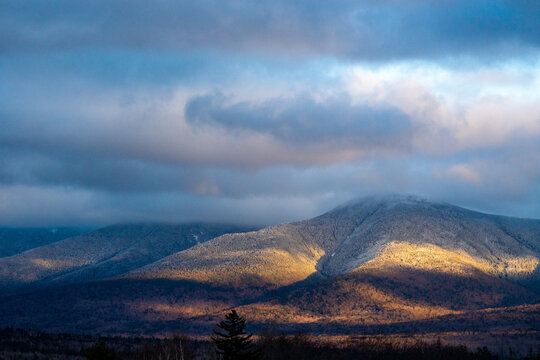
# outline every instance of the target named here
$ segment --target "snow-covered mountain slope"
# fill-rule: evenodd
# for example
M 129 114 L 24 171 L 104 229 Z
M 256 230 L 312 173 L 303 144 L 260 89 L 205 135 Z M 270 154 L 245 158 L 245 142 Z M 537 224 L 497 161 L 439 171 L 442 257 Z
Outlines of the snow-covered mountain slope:
M 164 258 L 128 274 L 128 277 L 186 279 L 211 283 L 264 284 L 274 287 L 292 284 L 315 274 L 330 277 L 346 273 L 355 269 L 399 267 L 453 274 L 468 274 L 478 271 L 498 277 L 524 279 L 537 277 L 540 254 L 540 221 L 488 215 L 445 204 L 432 203 L 415 197 L 405 196 L 390 196 L 361 199 L 339 207 L 323 215 L 310 220 L 275 226 L 249 233 L 224 235 L 211 241 Z

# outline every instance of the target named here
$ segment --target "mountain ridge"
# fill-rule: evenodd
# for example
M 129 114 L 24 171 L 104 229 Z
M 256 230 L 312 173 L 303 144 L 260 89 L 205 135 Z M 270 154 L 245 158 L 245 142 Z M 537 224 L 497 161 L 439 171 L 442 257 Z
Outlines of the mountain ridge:
M 233 225 L 201 223 L 171 224 L 154 223 L 130 223 L 111 225 L 88 233 L 69 238 L 8 257 L 0 259 L 0 287 L 9 288 L 50 285 L 56 283 L 60 284 L 82 282 L 115 276 L 156 260 L 174 252 L 179 251 L 227 232 L 234 232 L 250 229 Z
M 513 326 L 507 317 L 525 309 L 516 319 L 522 327 L 537 319 L 537 307 L 532 307 L 539 299 L 540 220 L 514 218 L 482 213 L 443 203 L 436 203 L 417 197 L 390 196 L 357 199 L 311 219 L 276 225 L 254 231 L 220 234 L 201 243 L 168 253 L 154 261 L 139 263 L 135 267 L 87 282 L 58 282 L 56 288 L 40 289 L 36 293 L 3 297 L 0 313 L 7 323 L 27 326 L 36 324 L 44 329 L 77 329 L 84 326 L 113 334 L 137 332 L 159 333 L 176 330 L 201 332 L 208 331 L 227 309 L 237 308 L 259 324 L 269 324 L 285 330 L 308 326 L 330 334 L 337 331 L 384 328 L 406 323 L 416 326 L 431 326 L 442 319 L 460 318 L 492 308 L 506 309 L 490 315 L 494 325 L 499 312 L 504 317 L 503 326 Z M 67 308 L 73 316 L 50 323 L 49 318 Z M 33 295 L 52 300 L 35 311 L 36 303 Z
M 247 251 L 251 257 L 274 257 L 277 264 L 290 261 L 303 269 L 301 277 L 311 271 L 306 277 L 317 271 L 326 276 L 335 276 L 352 270 L 380 255 L 392 253 L 392 247 L 406 251 L 405 243 L 410 243 L 413 252 L 424 246 L 424 250 L 440 248 L 448 254 L 460 252 L 478 260 L 475 266 L 496 275 L 515 277 L 527 277 L 536 271 L 540 254 L 539 239 L 523 231 L 523 226 L 531 226 L 540 233 L 540 220 L 507 218 L 489 215 L 442 203 L 432 203 L 417 197 L 390 196 L 381 198 L 371 197 L 349 202 L 313 219 L 273 226 L 255 232 L 238 235 L 232 234 L 217 238 L 207 244 L 194 247 L 187 251 L 171 255 L 145 267 L 136 270 L 130 275 L 155 277 L 164 276 L 181 277 L 182 269 L 195 266 L 198 261 L 208 261 L 212 256 L 228 249 L 231 257 L 247 258 L 238 252 Z M 242 266 L 242 260 L 229 266 Z M 192 279 L 201 279 L 210 275 L 201 275 Z M 265 269 L 257 269 L 260 274 Z M 217 261 L 221 266 L 224 262 Z M 338 234 L 334 228 L 339 228 Z
M 32 227 L 28 228 L 14 227 L 0 227 L 0 258 L 6 257 L 18 254 L 31 249 L 59 241 L 69 237 L 75 236 L 85 232 L 84 228 L 70 227 Z

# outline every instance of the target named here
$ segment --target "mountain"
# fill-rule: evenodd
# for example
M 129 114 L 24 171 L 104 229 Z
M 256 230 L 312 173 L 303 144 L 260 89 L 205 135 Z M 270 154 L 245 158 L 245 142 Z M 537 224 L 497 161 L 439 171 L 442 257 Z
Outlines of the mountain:
M 230 225 L 193 223 L 173 225 L 169 224 L 126 224 L 109 226 L 89 233 L 69 238 L 30 250 L 13 256 L 0 259 L 0 286 L 7 290 L 40 288 L 44 286 L 83 282 L 116 276 L 153 262 L 173 253 L 183 250 L 228 232 L 241 231 L 245 228 Z
M 133 277 L 184 279 L 213 283 L 239 282 L 243 284 L 255 283 L 272 287 L 278 287 L 300 281 L 314 274 L 331 277 L 362 269 L 393 268 L 422 270 L 443 273 L 470 275 L 478 272 L 498 277 L 514 279 L 538 279 L 538 268 L 540 253 L 540 221 L 504 217 L 484 214 L 445 204 L 432 203 L 415 197 L 391 196 L 380 198 L 367 198 L 341 206 L 323 215 L 310 220 L 270 227 L 256 232 L 224 235 L 206 243 L 164 258 L 132 273 Z
M 17 254 L 25 251 L 34 248 L 49 244 L 70 237 L 78 235 L 84 232 L 85 229 L 64 227 L 60 228 L 11 228 L 5 227 L 0 229 L 0 258 Z
M 490 307 L 517 305 L 535 301 L 538 297 L 540 245 L 540 221 L 488 215 L 446 204 L 432 203 L 419 198 L 407 196 L 366 198 L 346 204 L 311 220 L 275 226 L 249 233 L 224 235 L 206 243 L 172 255 L 127 274 L 125 278 L 187 280 L 214 286 L 231 286 L 245 298 L 237 302 L 260 322 L 271 319 L 280 323 L 311 322 L 321 321 L 335 323 L 341 321 L 357 324 L 377 324 L 395 321 L 409 321 Z M 277 290 L 272 296 L 262 296 L 266 291 Z
M 7 296 L 0 303 L 0 317 L 8 324 L 59 331 L 94 331 L 144 334 L 180 331 L 207 333 L 226 310 L 234 307 L 247 316 L 253 327 L 270 325 L 288 332 L 298 328 L 325 334 L 374 333 L 398 331 L 425 333 L 449 331 L 478 334 L 478 328 L 486 334 L 518 328 L 536 337 L 540 332 L 539 297 L 540 221 L 484 214 L 447 204 L 431 202 L 411 196 L 366 197 L 346 204 L 310 220 L 278 225 L 251 232 L 226 234 L 177 251 L 170 249 L 151 259 L 147 257 L 133 266 L 122 267 L 122 271 L 104 271 L 110 268 L 106 260 L 98 281 L 75 285 L 77 277 L 60 272 L 53 279 L 71 278 L 71 283 L 33 293 Z M 99 246 L 92 247 L 86 243 L 86 257 L 91 257 Z M 66 248 L 59 243 L 47 253 L 61 253 Z M 60 258 L 56 255 L 55 259 L 73 261 L 83 255 Z M 44 306 L 40 299 L 50 299 Z M 26 255 L 25 261 L 37 258 Z

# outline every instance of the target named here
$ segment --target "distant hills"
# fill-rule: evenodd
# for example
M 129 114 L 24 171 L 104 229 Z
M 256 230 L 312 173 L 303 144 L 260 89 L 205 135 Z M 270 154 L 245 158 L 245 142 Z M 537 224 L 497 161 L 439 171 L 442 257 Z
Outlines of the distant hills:
M 207 332 L 224 311 L 234 307 L 246 315 L 254 327 L 270 326 L 287 331 L 302 329 L 326 334 L 371 333 L 401 331 L 424 333 L 442 331 L 477 333 L 516 328 L 535 334 L 540 333 L 540 269 L 540 220 L 519 219 L 485 214 L 409 196 L 366 197 L 346 204 L 313 219 L 274 226 L 255 231 L 219 225 L 178 225 L 166 227 L 153 225 L 115 226 L 60 241 L 0 260 L 0 281 L 7 295 L 0 299 L 0 317 L 4 324 L 60 331 L 144 334 L 183 331 L 198 333 Z
M 193 223 L 173 225 L 167 224 L 125 224 L 109 226 L 89 233 L 71 237 L 23 252 L 10 257 L 0 259 L 0 284 L 7 293 L 19 289 L 29 290 L 54 285 L 92 281 L 120 275 L 223 234 L 245 230 L 246 228 L 230 225 Z

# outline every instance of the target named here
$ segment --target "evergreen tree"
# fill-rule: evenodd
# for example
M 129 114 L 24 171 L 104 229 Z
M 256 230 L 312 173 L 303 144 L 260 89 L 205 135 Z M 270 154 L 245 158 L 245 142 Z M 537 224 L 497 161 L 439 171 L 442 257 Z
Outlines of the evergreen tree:
M 105 344 L 107 343 L 100 341 L 85 350 L 83 354 L 87 360 L 113 360 L 117 357 L 114 351 Z
M 228 314 L 226 315 L 224 320 L 217 324 L 218 330 L 213 330 L 214 334 L 211 338 L 217 348 L 216 352 L 222 360 L 252 360 L 258 358 L 258 352 L 253 349 L 252 338 L 251 340 L 252 334 L 246 334 L 244 330 L 246 322 L 244 318 L 239 316 L 235 310 L 233 310 Z

